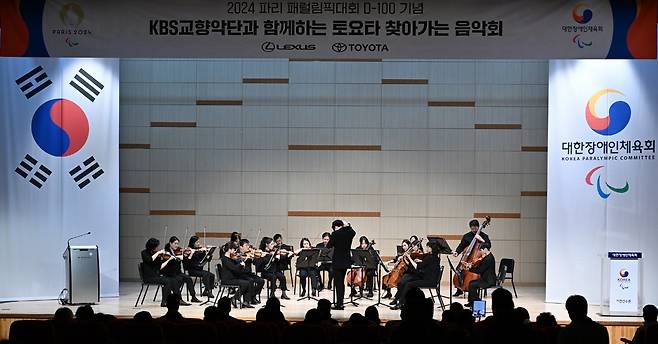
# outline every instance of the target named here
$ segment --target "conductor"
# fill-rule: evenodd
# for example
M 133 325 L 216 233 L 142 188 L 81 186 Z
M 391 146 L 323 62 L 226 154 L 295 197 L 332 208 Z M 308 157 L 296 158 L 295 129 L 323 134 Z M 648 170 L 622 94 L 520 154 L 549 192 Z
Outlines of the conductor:
M 345 277 L 347 269 L 351 267 L 352 262 L 350 253 L 351 251 L 352 241 L 356 233 L 349 223 L 345 223 L 339 219 L 332 222 L 333 232 L 326 247 L 333 248 L 332 267 L 334 271 L 334 285 L 336 293 L 336 297 L 335 304 L 332 308 L 336 310 L 343 310 L 344 308 L 343 303 L 345 291 Z

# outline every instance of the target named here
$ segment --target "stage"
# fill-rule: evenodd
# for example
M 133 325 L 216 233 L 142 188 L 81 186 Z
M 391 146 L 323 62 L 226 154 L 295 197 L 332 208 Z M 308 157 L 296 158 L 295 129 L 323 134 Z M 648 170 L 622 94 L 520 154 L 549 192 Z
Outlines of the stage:
M 121 282 L 120 287 L 120 296 L 116 298 L 102 298 L 100 304 L 92 306 L 95 311 L 114 315 L 121 318 L 129 318 L 139 311 L 146 310 L 156 317 L 163 315 L 167 309 L 159 306 L 160 297 L 153 303 L 154 288 L 150 289 L 143 305 L 134 307 L 140 287 L 140 283 L 132 282 Z M 41 319 L 50 317 L 61 306 L 55 299 L 46 301 L 25 301 L 0 303 L 0 339 L 6 339 L 11 321 L 19 319 Z M 517 286 L 518 298 L 514 299 L 515 305 L 525 307 L 529 312 L 533 321 L 540 312 L 551 312 L 556 318 L 560 324 L 567 324 L 569 320 L 568 314 L 563 304 L 552 304 L 544 302 L 545 290 L 544 286 Z M 603 317 L 598 315 L 598 306 L 590 304 L 589 316 L 594 320 L 602 323 L 608 328 L 611 335 L 611 343 L 620 342 L 614 338 L 633 336 L 636 327 L 642 322 L 642 317 Z M 282 300 L 282 311 L 289 321 L 302 321 L 307 310 L 316 306 L 316 301 L 312 300 L 297 301 L 300 296 L 290 293 L 291 300 Z M 359 306 L 352 306 L 346 303 L 345 311 L 332 311 L 333 318 L 342 321 L 347 320 L 351 314 L 356 312 L 363 313 L 365 308 L 377 302 L 377 292 L 374 298 L 358 300 Z M 204 306 L 194 304 L 190 306 L 181 306 L 180 311 L 185 317 L 194 318 L 203 318 Z M 251 309 L 232 309 L 231 316 L 250 321 L 255 319 L 259 307 Z M 400 320 L 400 311 L 391 310 L 387 307 L 381 305 L 378 309 L 382 321 Z M 324 290 L 319 296 L 331 300 L 332 296 L 332 290 Z M 440 320 L 442 311 L 436 302 L 434 318 Z M 487 313 L 491 312 L 490 292 L 487 301 Z M 454 302 L 466 303 L 466 298 L 453 298 Z M 442 286 L 446 297 L 448 294 L 448 285 Z M 445 299 L 446 308 L 449 304 L 449 300 Z M 381 300 L 387 304 L 391 300 Z M 70 307 L 75 311 L 75 306 Z M 277 296 L 281 295 L 278 290 Z

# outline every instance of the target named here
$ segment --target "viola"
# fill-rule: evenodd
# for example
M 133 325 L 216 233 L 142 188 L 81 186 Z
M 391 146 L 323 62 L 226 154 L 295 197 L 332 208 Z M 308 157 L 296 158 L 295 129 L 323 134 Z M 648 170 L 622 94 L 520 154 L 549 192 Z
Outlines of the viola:
M 476 234 L 467 248 L 462 253 L 460 261 L 455 270 L 455 274 L 453 277 L 453 283 L 456 288 L 463 290 L 467 290 L 471 282 L 480 279 L 480 275 L 469 271 L 472 268 L 478 265 L 482 261 L 484 257 L 478 257 L 480 243 L 476 238 L 484 228 L 485 228 L 490 224 L 491 220 L 490 216 L 486 216 L 486 217 Z

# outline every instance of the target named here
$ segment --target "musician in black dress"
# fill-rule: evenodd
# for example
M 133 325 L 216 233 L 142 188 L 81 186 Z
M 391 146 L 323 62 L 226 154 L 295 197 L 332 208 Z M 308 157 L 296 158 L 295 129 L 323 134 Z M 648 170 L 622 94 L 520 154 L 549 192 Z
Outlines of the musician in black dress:
M 286 293 L 287 288 L 286 285 L 286 278 L 283 272 L 279 269 L 278 262 L 281 258 L 280 249 L 276 249 L 276 244 L 272 238 L 264 237 L 261 241 L 259 248 L 265 255 L 254 262 L 257 268 L 257 271 L 261 271 L 261 277 L 268 281 L 271 287 L 269 297 L 275 297 L 276 281 L 279 280 L 279 287 L 282 292 L 281 299 L 290 300 Z
M 239 288 L 232 300 L 234 308 L 238 305 L 236 301 L 242 299 L 242 308 L 253 308 L 250 301 L 254 298 L 255 292 L 255 286 L 251 279 L 248 278 L 249 271 L 245 268 L 244 262 L 240 259 L 238 250 L 234 248 L 228 248 L 227 252 L 221 257 L 221 273 L 222 283 L 232 285 L 237 285 Z
M 319 278 L 319 272 L 317 266 L 305 267 L 299 267 L 298 265 L 297 270 L 299 272 L 300 282 L 302 290 L 301 289 L 300 297 L 304 297 L 306 294 L 306 284 L 307 278 L 310 278 L 311 284 L 311 290 L 312 296 L 316 296 L 317 291 L 319 284 L 318 280 Z M 303 250 L 312 248 L 310 240 L 307 238 L 302 238 L 300 242 L 300 248 L 293 252 L 297 255 Z M 299 263 L 299 259 L 297 262 Z
M 328 245 L 329 248 L 334 248 L 332 262 L 334 273 L 334 277 L 336 292 L 336 299 L 333 309 L 338 310 L 343 310 L 344 308 L 343 304 L 345 291 L 345 277 L 347 269 L 351 267 L 352 262 L 350 248 L 351 250 L 352 241 L 356 233 L 349 223 L 345 223 L 340 220 L 336 220 L 332 222 L 333 234 L 332 232 Z
M 319 271 L 328 271 L 328 277 L 327 288 L 332 290 L 333 273 L 332 264 L 324 262 L 320 264 Z M 324 232 L 322 235 L 322 242 L 319 243 L 314 247 L 319 248 L 328 248 L 327 246 L 329 242 L 331 235 L 329 232 Z M 321 281 L 319 289 L 321 292 L 324 287 L 324 281 Z
M 411 246 L 411 242 L 409 240 L 405 239 L 401 242 L 401 244 L 402 252 L 396 252 L 396 256 L 393 261 L 396 265 L 402 258 L 404 252 L 408 251 Z M 382 289 L 386 291 L 386 294 L 381 298 L 385 299 L 389 299 L 393 297 L 392 296 L 391 290 L 388 286 L 383 283 L 382 284 Z M 398 302 L 394 302 L 393 305 L 394 305 Z
M 375 278 L 375 269 L 366 269 L 365 272 L 366 283 L 367 297 L 373 297 L 373 285 Z M 359 239 L 359 245 L 354 249 L 361 250 L 366 250 L 370 251 L 373 258 L 377 257 L 376 256 L 370 242 L 366 236 L 361 236 Z M 356 295 L 356 289 L 353 285 L 351 291 L 351 296 Z
M 479 229 L 480 225 L 479 221 L 476 219 L 474 219 L 469 222 L 470 231 L 463 235 L 459 245 L 452 253 L 453 256 L 456 257 L 464 251 L 470 244 L 474 238 L 481 243 L 488 243 L 491 248 L 491 242 L 488 235 L 481 230 L 479 235 L 476 235 Z M 458 288 L 453 296 L 459 296 L 463 294 L 462 290 Z
M 142 263 L 142 270 L 144 282 L 162 285 L 162 297 L 161 306 L 166 308 L 166 303 L 167 297 L 171 294 L 175 294 L 179 296 L 178 299 L 181 300 L 180 295 L 180 288 L 182 285 L 182 281 L 176 278 L 161 275 L 161 269 L 164 268 L 177 258 L 172 256 L 165 260 L 161 257 L 166 253 L 164 249 L 159 249 L 160 241 L 155 238 L 149 238 L 145 245 L 145 249 L 141 251 Z M 183 301 L 180 301 L 182 305 L 190 305 Z
M 203 261 L 209 249 L 202 246 L 197 236 L 192 236 L 189 240 L 188 247 L 191 251 L 189 258 L 183 260 L 183 264 L 189 275 L 193 277 L 201 277 L 204 288 L 201 296 L 207 296 L 211 298 L 215 298 L 212 292 L 214 288 L 215 279 L 215 275 L 211 272 L 204 270 Z
M 468 264 L 465 266 L 469 271 L 480 275 L 479 279 L 471 282 L 468 287 L 468 303 L 466 304 L 468 307 L 472 306 L 473 301 L 477 299 L 477 290 L 491 287 L 496 285 L 495 264 L 495 259 L 490 250 L 490 244 L 485 242 L 480 245 L 477 257 L 478 265 L 471 267 Z
M 398 302 L 392 309 L 398 309 L 405 304 L 405 300 L 406 294 L 411 287 L 437 287 L 440 268 L 439 247 L 437 241 L 429 241 L 422 259 L 412 259 L 409 254 L 405 254 L 403 258 L 407 261 L 410 272 L 404 275 L 397 285 L 397 290 L 395 298 Z
M 192 278 L 182 272 L 182 263 L 184 259 L 186 259 L 179 245 L 180 241 L 176 236 L 172 236 L 169 241 L 165 246 L 165 251 L 177 258 L 173 260 L 160 270 L 164 276 L 175 278 L 185 283 L 192 302 L 202 302 L 196 296 L 196 294 Z
M 259 304 L 260 302 L 256 296 L 256 295 L 260 295 L 265 282 L 263 278 L 254 273 L 252 267 L 255 258 L 248 258 L 242 259 L 244 266 L 245 272 L 242 277 L 251 281 L 254 286 L 254 292 L 251 298 L 251 304 Z M 239 246 L 239 251 L 241 255 L 246 255 L 254 250 L 250 243 L 248 239 L 241 239 Z
M 279 249 L 280 255 L 276 265 L 278 265 L 277 269 L 285 274 L 285 271 L 291 270 L 291 264 L 292 256 L 294 256 L 294 248 L 292 245 L 288 245 L 283 243 L 283 238 L 281 234 L 277 233 L 271 238 L 274 240 L 276 249 Z

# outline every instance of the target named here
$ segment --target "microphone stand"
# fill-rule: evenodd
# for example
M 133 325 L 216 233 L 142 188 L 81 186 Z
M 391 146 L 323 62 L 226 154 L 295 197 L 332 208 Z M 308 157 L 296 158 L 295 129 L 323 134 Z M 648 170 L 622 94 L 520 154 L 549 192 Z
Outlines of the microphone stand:
M 379 306 L 384 306 L 390 309 L 393 307 L 391 306 L 381 302 L 381 295 L 383 288 L 383 276 L 381 272 L 383 268 L 387 273 L 391 272 L 389 270 L 384 264 L 379 254 L 375 249 L 374 252 L 375 257 L 378 261 L 378 278 L 379 282 L 378 295 L 377 303 L 372 306 L 378 307 Z

